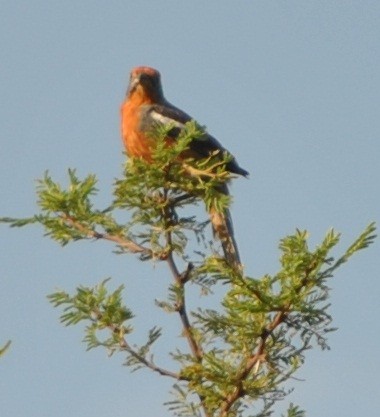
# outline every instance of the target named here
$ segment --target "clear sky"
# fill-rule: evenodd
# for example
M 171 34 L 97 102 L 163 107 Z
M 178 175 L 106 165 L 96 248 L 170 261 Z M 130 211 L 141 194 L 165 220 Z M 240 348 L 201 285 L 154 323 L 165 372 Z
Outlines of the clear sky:
M 112 180 L 120 174 L 124 158 L 119 133 L 119 104 L 123 99 L 131 66 L 150 65 L 161 70 L 166 98 L 192 115 L 235 154 L 241 166 L 252 172 L 249 180 L 239 179 L 233 184 L 235 229 L 248 275 L 257 277 L 278 270 L 278 240 L 298 228 L 310 230 L 312 245 L 319 242 L 331 226 L 343 233 L 341 251 L 373 220 L 379 220 L 380 98 L 380 4 L 379 0 L 259 1 L 162 1 L 158 0 L 122 1 L 2 1 L 0 10 L 0 215 L 27 216 L 36 213 L 35 181 L 48 169 L 56 180 L 65 181 L 67 168 L 76 167 L 79 174 L 96 173 L 101 191 L 97 201 L 102 208 L 110 201 Z M 123 417 L 168 416 L 162 404 L 168 398 L 169 381 L 144 371 L 131 375 L 119 356 L 108 358 L 103 350 L 85 352 L 81 328 L 63 328 L 58 321 L 59 312 L 49 305 L 45 296 L 60 287 L 72 292 L 78 284 L 92 285 L 111 275 L 114 288 L 124 282 L 138 318 L 136 324 L 148 328 L 156 317 L 152 298 L 164 296 L 168 278 L 164 266 L 139 263 L 133 256 L 115 256 L 111 244 L 83 242 L 62 248 L 45 237 L 39 227 L 15 230 L 0 226 L 0 344 L 11 338 L 13 346 L 0 361 L 0 413 L 2 417 Z M 380 408 L 379 373 L 380 256 L 378 242 L 346 264 L 331 283 L 334 324 L 340 330 L 330 336 L 331 352 L 311 351 L 297 376 L 305 382 L 294 381 L 297 390 L 288 398 L 307 410 L 309 417 L 334 416 L 377 416 Z

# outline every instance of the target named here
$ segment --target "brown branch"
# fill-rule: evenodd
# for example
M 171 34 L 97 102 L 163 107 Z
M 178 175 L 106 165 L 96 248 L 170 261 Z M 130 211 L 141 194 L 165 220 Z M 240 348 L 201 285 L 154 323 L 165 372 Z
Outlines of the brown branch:
M 192 268 L 190 263 L 188 268 L 184 274 L 180 274 L 174 260 L 172 251 L 170 251 L 166 259 L 174 279 L 176 283 L 180 288 L 182 292 L 181 296 L 176 307 L 180 317 L 183 327 L 183 333 L 187 340 L 192 353 L 199 362 L 203 356 L 203 352 L 201 347 L 196 341 L 193 335 L 192 331 L 192 327 L 189 320 L 186 308 L 185 297 L 183 293 L 185 284 L 188 280 L 188 276 Z M 171 244 L 171 233 L 167 231 L 167 240 L 170 247 Z
M 288 309 L 284 309 L 283 311 L 278 312 L 271 322 L 264 330 L 261 336 L 261 340 L 258 347 L 256 352 L 249 358 L 244 368 L 238 376 L 237 379 L 238 383 L 236 388 L 233 393 L 228 396 L 224 402 L 221 408 L 220 417 L 227 417 L 229 411 L 232 406 L 237 400 L 245 395 L 243 384 L 244 380 L 248 377 L 253 368 L 261 361 L 264 361 L 266 355 L 265 350 L 266 346 L 266 342 L 268 338 L 273 332 L 286 318 L 288 314 Z
M 136 352 L 127 342 L 124 337 L 120 341 L 120 347 L 125 350 L 132 356 L 135 358 L 144 365 L 150 369 L 158 373 L 163 376 L 167 376 L 178 380 L 186 380 L 178 374 L 160 367 L 155 364 L 154 362 L 150 361 Z
M 215 168 L 218 166 L 222 165 L 222 163 L 215 164 L 215 165 L 209 168 L 204 170 L 196 168 L 184 163 L 183 166 L 186 172 L 190 174 L 192 176 L 202 178 L 206 177 L 213 178 L 229 178 L 230 174 L 227 172 L 223 173 L 223 175 L 214 172 Z
M 187 269 L 182 275 L 179 271 L 175 263 L 173 255 L 173 248 L 172 235 L 170 229 L 174 212 L 173 206 L 169 204 L 170 205 L 164 205 L 162 212 L 163 218 L 166 224 L 166 242 L 169 249 L 166 258 L 168 265 L 176 284 L 180 288 L 181 292 L 180 298 L 177 301 L 177 305 L 176 307 L 182 322 L 184 335 L 187 340 L 192 353 L 199 362 L 203 356 L 203 352 L 201 346 L 196 341 L 192 332 L 192 327 L 189 320 L 186 308 L 184 289 L 185 284 L 188 280 L 192 267 L 190 263 Z M 166 200 L 170 202 L 168 199 L 168 190 L 164 189 L 164 196 Z
M 121 336 L 123 330 L 118 326 L 114 324 L 111 324 L 107 326 L 113 333 L 119 335 L 119 345 L 121 349 L 126 351 L 132 356 L 137 359 L 137 360 L 148 368 L 158 373 L 163 376 L 167 376 L 173 378 L 177 380 L 186 380 L 182 377 L 179 374 L 165 369 L 158 366 L 152 361 L 150 361 L 140 354 L 130 346 L 125 337 Z M 101 320 L 103 314 L 98 311 L 94 311 L 95 320 Z
M 249 358 L 244 368 L 237 378 L 237 386 L 233 393 L 228 396 L 221 408 L 220 417 L 227 417 L 228 413 L 234 402 L 245 395 L 243 384 L 244 380 L 248 377 L 253 368 L 261 361 L 265 360 L 266 354 L 265 350 L 266 346 L 266 341 L 276 328 L 286 320 L 290 312 L 291 304 L 288 304 L 279 311 L 277 313 L 273 319 L 263 331 L 261 336 L 261 340 L 256 352 Z M 315 263 L 305 270 L 305 275 L 301 281 L 300 285 L 294 290 L 297 294 L 301 292 L 302 288 L 306 286 L 310 279 L 310 275 L 317 264 Z
M 189 262 L 187 269 L 182 273 L 180 273 L 174 260 L 172 245 L 172 235 L 169 228 L 172 217 L 173 206 L 170 205 L 163 208 L 163 216 L 167 226 L 166 237 L 166 242 L 169 249 L 166 259 L 174 280 L 180 291 L 177 301 L 176 309 L 180 317 L 182 323 L 183 333 L 187 341 L 191 351 L 196 361 L 200 363 L 203 357 L 203 350 L 201 346 L 194 337 L 193 329 L 188 316 L 186 308 L 185 295 L 185 285 L 190 278 L 190 274 L 194 266 Z M 200 403 L 206 417 L 212 417 L 212 414 L 210 413 L 202 395 L 198 395 Z M 167 197 L 167 193 L 165 189 L 166 198 Z
M 116 235 L 112 235 L 107 233 L 102 233 L 95 231 L 79 222 L 77 220 L 66 214 L 61 214 L 60 216 L 63 221 L 69 226 L 74 228 L 80 232 L 88 238 L 93 239 L 101 239 L 111 241 L 133 253 L 153 254 L 151 250 L 145 247 L 140 245 L 133 241 L 124 237 Z

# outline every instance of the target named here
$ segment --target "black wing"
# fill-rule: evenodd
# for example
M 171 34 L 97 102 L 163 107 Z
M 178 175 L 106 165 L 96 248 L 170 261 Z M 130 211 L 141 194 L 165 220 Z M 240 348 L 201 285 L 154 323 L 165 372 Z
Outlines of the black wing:
M 171 137 L 176 138 L 184 127 L 186 123 L 194 119 L 186 113 L 167 102 L 160 104 L 156 104 L 143 106 L 141 117 L 141 124 L 140 126 L 141 130 L 148 131 L 152 129 L 159 124 L 173 124 L 174 126 L 170 133 Z M 213 152 L 217 151 L 226 152 L 232 156 L 219 142 L 217 139 L 205 132 L 204 136 L 198 140 L 192 142 L 189 146 L 191 151 L 203 158 L 208 157 Z M 239 166 L 234 157 L 227 163 L 227 168 L 231 173 L 235 173 L 244 176 L 249 176 L 248 172 Z

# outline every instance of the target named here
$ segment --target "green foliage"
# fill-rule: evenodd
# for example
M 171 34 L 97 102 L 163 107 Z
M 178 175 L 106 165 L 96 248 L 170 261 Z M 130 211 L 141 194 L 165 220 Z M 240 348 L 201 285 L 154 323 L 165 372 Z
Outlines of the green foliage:
M 121 337 L 132 332 L 132 326 L 123 324 L 134 318 L 132 312 L 126 307 L 123 304 L 121 295 L 123 290 L 123 286 L 121 286 L 109 295 L 106 287 L 107 279 L 93 288 L 79 287 L 75 296 L 71 296 L 63 291 L 57 292 L 48 296 L 49 300 L 55 307 L 62 306 L 64 312 L 61 316 L 61 322 L 67 326 L 77 324 L 81 321 L 86 321 L 91 323 L 86 327 L 86 333 L 85 340 L 89 349 L 102 345 L 111 348 L 120 341 Z M 96 334 L 105 329 L 112 329 L 111 335 L 107 340 L 100 341 Z
M 123 178 L 116 181 L 114 191 L 114 201 L 106 208 L 99 210 L 94 208 L 91 199 L 97 192 L 95 175 L 89 175 L 81 181 L 77 176 L 75 170 L 68 169 L 69 184 L 66 189 L 53 181 L 47 171 L 36 187 L 41 213 L 28 218 L 18 219 L 7 217 L 0 218 L 0 222 L 7 223 L 12 227 L 20 227 L 39 222 L 45 229 L 46 235 L 64 246 L 73 241 L 88 239 L 105 239 L 116 243 L 120 253 L 128 252 L 139 253 L 142 259 L 165 259 L 170 251 L 183 256 L 188 239 L 186 233 L 190 232 L 202 241 L 204 229 L 207 223 L 197 221 L 193 215 L 178 216 L 178 211 L 202 201 L 221 210 L 229 205 L 229 198 L 221 194 L 216 188 L 228 180 L 230 176 L 223 167 L 230 157 L 226 155 L 215 155 L 200 161 L 189 158 L 179 164 L 179 156 L 193 139 L 201 140 L 203 133 L 195 123 L 190 122 L 174 146 L 168 148 L 164 139 L 168 129 L 163 127 L 157 134 L 157 147 L 154 153 L 154 160 L 149 163 L 140 159 L 129 160 L 126 164 Z M 120 210 L 129 210 L 129 221 L 118 222 L 117 216 Z M 171 237 L 170 242 L 165 238 L 169 232 Z
M 306 415 L 306 413 L 297 406 L 290 404 L 290 406 L 287 412 L 287 415 L 282 417 L 305 417 Z
M 170 348 L 173 370 L 156 365 L 153 352 L 168 348 L 160 346 L 161 327 L 156 326 L 150 330 L 143 345 L 137 346 L 130 341 L 135 331 L 131 324 L 134 315 L 124 302 L 122 286 L 109 292 L 107 279 L 92 288 L 80 286 L 73 296 L 62 290 L 50 295 L 49 299 L 54 306 L 64 308 L 60 319 L 66 326 L 86 322 L 84 341 L 89 349 L 103 346 L 111 353 L 125 354 L 125 365 L 134 370 L 146 368 L 173 379 L 173 399 L 166 404 L 176 416 L 234 417 L 247 416 L 267 417 L 271 415 L 275 404 L 290 392 L 284 386 L 305 361 L 307 350 L 316 346 L 328 350 L 328 333 L 334 330 L 329 309 L 329 281 L 337 269 L 355 253 L 371 244 L 375 237 L 375 225 L 371 223 L 337 261 L 332 254 L 339 242 L 340 235 L 331 229 L 315 249 L 308 248 L 308 232 L 299 230 L 281 240 L 279 246 L 281 253 L 278 273 L 258 277 L 251 277 L 231 267 L 207 240 L 207 222 L 194 216 L 194 206 L 203 201 L 207 208 L 225 209 L 231 201 L 218 190 L 231 178 L 225 167 L 230 157 L 216 154 L 200 161 L 192 159 L 187 147 L 191 140 L 202 140 L 202 130 L 195 123 L 189 123 L 174 146 L 168 147 L 165 139 L 173 125 L 154 132 L 157 145 L 151 162 L 133 158 L 126 163 L 123 177 L 115 181 L 114 199 L 106 209 L 95 209 L 91 199 L 97 193 L 95 176 L 91 175 L 80 181 L 74 170 L 69 170 L 69 184 L 66 189 L 54 182 L 47 172 L 38 184 L 37 191 L 41 213 L 26 219 L 1 218 L 15 228 L 35 223 L 43 225 L 47 235 L 63 245 L 81 239 L 104 239 L 117 245 L 117 253 L 137 253 L 142 260 L 152 259 L 166 262 L 173 278 L 166 300 L 155 301 L 157 308 L 179 317 L 182 334 L 188 345 L 187 349 Z M 189 311 L 186 304 L 189 284 L 199 284 L 202 293 L 208 295 L 222 284 L 225 291 L 218 309 L 197 309 Z M 304 417 L 304 412 L 291 403 L 286 417 Z

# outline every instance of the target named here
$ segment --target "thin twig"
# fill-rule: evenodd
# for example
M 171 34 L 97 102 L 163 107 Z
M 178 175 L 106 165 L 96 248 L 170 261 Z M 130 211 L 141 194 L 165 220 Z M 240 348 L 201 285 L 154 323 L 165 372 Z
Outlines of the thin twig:
M 209 168 L 204 170 L 196 168 L 184 163 L 183 166 L 186 172 L 187 172 L 192 176 L 202 178 L 200 177 L 204 177 L 223 179 L 227 178 L 228 179 L 232 178 L 231 174 L 230 173 L 226 171 L 222 173 L 215 173 L 215 168 L 219 167 L 217 166 L 225 165 L 225 163 L 224 162 L 220 162 L 215 164 Z
M 285 319 L 288 314 L 288 311 L 279 311 L 269 325 L 264 329 L 259 345 L 256 352 L 249 358 L 244 368 L 238 376 L 237 379 L 238 382 L 236 388 L 232 394 L 227 397 L 224 403 L 221 408 L 220 417 L 226 417 L 230 409 L 237 400 L 245 395 L 243 384 L 244 381 L 248 376 L 254 367 L 260 362 L 265 360 L 266 352 L 265 354 L 266 343 L 267 339 L 273 332 Z
M 107 326 L 113 333 L 119 335 L 119 345 L 121 349 L 126 351 L 137 360 L 148 368 L 158 373 L 163 376 L 167 376 L 173 378 L 177 380 L 186 380 L 182 377 L 179 374 L 160 367 L 156 365 L 153 361 L 150 361 L 140 354 L 130 346 L 125 337 L 121 336 L 122 332 L 121 328 L 115 324 L 111 324 Z M 102 315 L 99 311 L 94 311 L 95 320 L 101 320 Z
M 167 228 L 166 235 L 166 242 L 169 249 L 166 259 L 174 280 L 176 284 L 180 289 L 177 300 L 177 310 L 181 320 L 183 329 L 183 333 L 187 341 L 193 356 L 199 362 L 201 362 L 203 357 L 203 351 L 201 346 L 194 337 L 193 333 L 193 329 L 188 316 L 186 308 L 185 291 L 185 284 L 188 282 L 193 266 L 190 262 L 187 268 L 183 273 L 180 273 L 173 257 L 172 240 L 172 235 L 169 227 Z M 167 224 L 166 226 L 169 226 L 172 218 L 172 211 L 174 211 L 174 207 L 169 205 L 163 208 L 163 215 L 164 219 Z M 202 395 L 198 395 L 201 406 L 204 412 L 205 417 L 212 417 L 212 415 L 209 411 Z M 167 190 L 164 191 L 167 198 Z
M 237 378 L 237 386 L 233 393 L 227 397 L 222 406 L 219 416 L 222 417 L 227 417 L 229 411 L 233 405 L 237 400 L 245 395 L 243 384 L 244 380 L 248 377 L 253 368 L 261 361 L 265 361 L 266 353 L 265 351 L 267 338 L 272 335 L 274 330 L 280 325 L 285 322 L 291 310 L 291 304 L 285 306 L 279 311 L 277 313 L 267 327 L 262 331 L 261 339 L 256 352 L 249 358 L 240 374 Z M 305 271 L 305 275 L 301 281 L 300 286 L 294 290 L 297 294 L 307 285 L 310 279 L 310 275 L 316 265 L 312 265 Z
M 197 198 L 193 195 L 186 193 L 184 194 L 182 194 L 176 197 L 174 197 L 169 200 L 171 205 L 178 205 L 184 201 L 192 199 L 196 199 Z
M 163 376 L 167 376 L 178 380 L 186 380 L 178 374 L 160 367 L 155 364 L 154 362 L 150 361 L 136 352 L 127 342 L 123 337 L 120 342 L 120 346 L 121 348 L 126 350 L 129 354 L 135 358 L 144 365 L 150 369 L 158 373 Z
M 100 239 L 111 241 L 128 250 L 133 253 L 151 254 L 151 250 L 145 247 L 140 245 L 133 241 L 124 237 L 116 235 L 112 235 L 107 233 L 102 233 L 95 231 L 79 222 L 75 219 L 65 214 L 61 214 L 60 216 L 64 221 L 68 225 L 74 228 L 85 235 L 87 238 Z
M 170 251 L 166 259 L 176 284 L 180 287 L 182 291 L 180 299 L 178 301 L 177 308 L 183 327 L 183 332 L 187 340 L 190 347 L 191 351 L 195 358 L 199 361 L 203 358 L 203 352 L 200 346 L 196 341 L 193 335 L 192 331 L 192 327 L 190 323 L 186 309 L 185 299 L 184 292 L 184 285 L 188 279 L 185 274 L 180 274 L 174 260 L 172 251 Z M 171 244 L 171 233 L 167 231 L 167 240 L 169 247 Z

